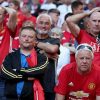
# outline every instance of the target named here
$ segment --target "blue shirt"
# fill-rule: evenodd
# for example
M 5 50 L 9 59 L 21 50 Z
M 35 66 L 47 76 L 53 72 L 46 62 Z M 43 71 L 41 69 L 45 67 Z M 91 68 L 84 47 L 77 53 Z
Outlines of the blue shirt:
M 24 81 L 20 81 L 22 82 L 18 82 L 17 85 L 16 89 L 18 97 L 19 96 L 20 96 L 24 85 Z M 27 68 L 28 66 L 28 64 L 26 60 L 26 56 L 25 55 L 21 53 L 21 67 L 23 68 Z

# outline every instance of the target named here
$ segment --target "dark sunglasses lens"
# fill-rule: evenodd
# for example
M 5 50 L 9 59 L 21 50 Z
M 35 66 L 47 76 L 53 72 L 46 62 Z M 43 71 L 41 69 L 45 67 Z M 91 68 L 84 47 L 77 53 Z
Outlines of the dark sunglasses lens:
M 92 48 L 88 46 L 87 47 L 88 49 L 92 51 Z
M 76 49 L 78 50 L 86 48 L 85 47 L 92 51 L 92 48 L 88 46 L 82 45 L 81 45 Z
M 77 49 L 78 50 L 85 48 L 85 46 L 84 45 L 80 45 Z

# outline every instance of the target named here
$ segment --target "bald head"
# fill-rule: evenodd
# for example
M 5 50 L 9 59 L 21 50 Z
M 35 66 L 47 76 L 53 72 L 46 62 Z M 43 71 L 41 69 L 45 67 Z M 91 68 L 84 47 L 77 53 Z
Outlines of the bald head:
M 95 17 L 100 18 L 100 12 L 96 11 L 94 12 L 90 15 L 90 18 L 94 18 Z
M 89 22 L 89 29 L 91 34 L 95 37 L 97 37 L 97 36 L 100 32 L 100 12 L 94 12 L 90 15 Z

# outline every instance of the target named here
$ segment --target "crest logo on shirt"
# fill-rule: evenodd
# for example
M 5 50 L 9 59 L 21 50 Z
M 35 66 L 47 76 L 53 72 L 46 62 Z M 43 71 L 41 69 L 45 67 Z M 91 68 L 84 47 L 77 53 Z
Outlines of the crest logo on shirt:
M 95 88 L 95 84 L 93 83 L 89 83 L 88 88 L 90 90 L 94 90 Z

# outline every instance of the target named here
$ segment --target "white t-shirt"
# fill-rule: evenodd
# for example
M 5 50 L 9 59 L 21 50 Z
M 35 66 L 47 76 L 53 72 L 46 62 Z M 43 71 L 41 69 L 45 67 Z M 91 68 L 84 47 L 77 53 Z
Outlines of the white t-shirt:
M 57 8 L 55 4 L 51 3 L 45 3 L 43 4 L 42 4 L 40 9 L 50 10 L 51 9 L 56 9 Z
M 65 65 L 70 63 L 70 50 L 67 48 L 61 45 L 60 46 L 60 53 L 57 64 L 57 71 L 56 69 L 57 73 L 56 71 L 57 76 L 58 76 L 61 70 L 64 66 Z

